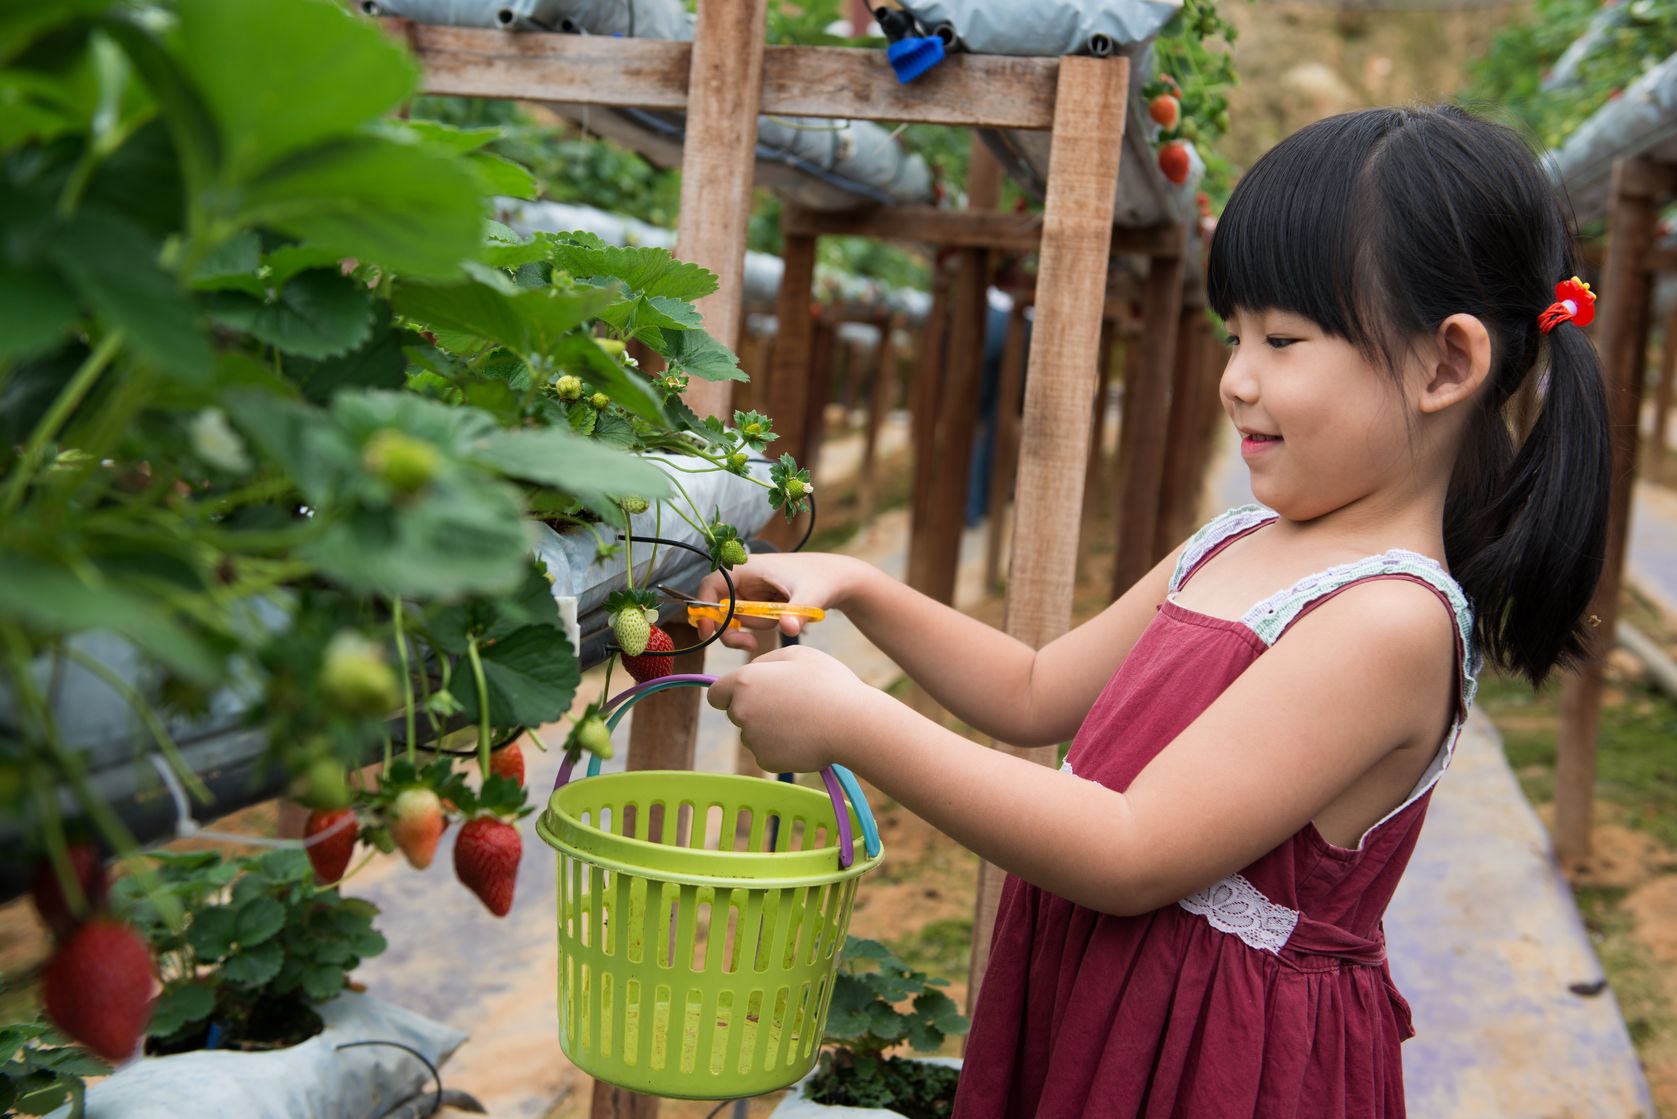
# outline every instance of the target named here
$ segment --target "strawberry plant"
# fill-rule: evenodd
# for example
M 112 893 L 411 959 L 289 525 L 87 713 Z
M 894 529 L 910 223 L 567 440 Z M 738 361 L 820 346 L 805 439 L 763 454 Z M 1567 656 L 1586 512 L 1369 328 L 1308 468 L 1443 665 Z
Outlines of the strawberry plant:
M 1172 183 L 1186 182 L 1189 158 L 1182 142 L 1193 143 L 1206 164 L 1206 191 L 1221 200 L 1233 186 L 1233 168 L 1215 153 L 1215 142 L 1230 130 L 1227 91 L 1236 81 L 1231 50 L 1238 30 L 1218 14 L 1216 0 L 1187 0 L 1163 28 L 1154 42 L 1154 74 L 1142 85 L 1150 119 L 1158 126 L 1159 164 L 1161 174 Z
M 918 1052 L 935 1053 L 948 1037 L 964 1034 L 969 1023 L 941 987 L 947 984 L 907 965 L 887 947 L 874 941 L 848 936 L 835 982 L 819 1071 L 805 1093 L 816 1102 L 837 1105 L 889 1108 L 913 1119 L 943 1119 L 952 1113 L 958 1070 L 884 1054 L 904 1044 Z
M 451 821 L 517 818 L 526 793 L 491 767 L 493 748 L 511 733 L 559 720 L 571 706 L 582 669 L 530 540 L 531 520 L 597 539 L 601 555 L 620 556 L 638 602 L 632 518 L 684 522 L 717 563 L 739 562 L 739 533 L 688 498 L 686 477 L 726 471 L 790 516 L 808 506 L 808 471 L 758 460 L 774 436 L 767 416 L 699 417 L 681 397 L 691 379 L 743 380 L 733 353 L 706 332 L 693 302 L 716 290 L 716 277 L 657 248 L 619 248 L 582 233 L 521 237 L 488 219 L 493 195 L 533 195 L 531 175 L 492 150 L 499 130 L 394 119 L 418 90 L 419 68 L 397 43 L 332 0 L 87 0 L 0 12 L 6 110 L 0 117 L 0 831 L 46 861 L 71 936 L 96 918 L 93 878 L 68 837 L 83 828 L 127 865 L 115 885 L 166 974 L 150 1028 L 174 1045 L 223 1007 L 229 1028 L 252 1029 L 278 996 L 325 997 L 360 951 L 332 960 L 292 949 L 272 917 L 341 924 L 373 949 L 358 906 L 312 884 L 344 875 L 358 844 L 428 863 Z M 140 732 L 133 754 L 159 757 L 188 796 L 212 802 L 174 739 L 191 720 L 231 709 L 315 818 L 320 847 L 250 864 L 231 898 L 210 900 L 200 889 L 233 866 L 142 859 L 122 812 L 101 797 L 92 759 L 104 743 L 70 740 L 61 685 L 70 673 L 128 707 Z M 464 723 L 472 727 L 477 775 L 468 783 L 441 744 Z M 609 753 L 603 723 L 591 713 L 566 741 Z M 666 368 L 650 377 L 628 353 L 631 340 L 660 355 Z M 346 774 L 382 757 L 377 787 L 354 790 Z M 221 934 L 251 906 L 265 935 Z
M 148 1050 L 160 1053 L 199 1048 L 213 1032 L 220 1047 L 265 1047 L 294 1043 L 319 1031 L 320 1021 L 312 1006 L 337 994 L 361 959 L 383 953 L 387 942 L 371 925 L 377 909 L 369 902 L 342 897 L 336 888 L 318 886 L 309 859 L 298 850 L 280 850 L 230 861 L 213 852 L 150 855 L 162 893 L 148 891 L 137 874 L 119 878 L 113 886 L 113 908 L 142 935 L 156 957 L 162 988 L 151 1013 Z M 191 914 L 183 927 L 167 914 L 172 907 Z
M 85 1092 L 83 1077 L 107 1075 L 111 1070 L 107 1064 L 77 1046 L 46 1022 L 38 1021 L 0 1025 L 0 1113 L 37 1116 L 47 1114 L 66 1104 L 70 1106 L 69 1119 L 82 1119 Z

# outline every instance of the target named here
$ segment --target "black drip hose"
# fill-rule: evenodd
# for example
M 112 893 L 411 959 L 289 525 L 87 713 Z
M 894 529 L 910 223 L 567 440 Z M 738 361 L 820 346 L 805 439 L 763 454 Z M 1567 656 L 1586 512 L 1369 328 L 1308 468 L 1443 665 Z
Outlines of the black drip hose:
M 374 1039 L 339 1044 L 334 1048 L 338 1051 L 356 1047 L 375 1046 L 386 1046 L 401 1049 L 421 1061 L 434 1079 L 436 1087 L 432 1115 L 441 1109 L 443 1098 L 443 1088 L 439 1070 L 433 1062 L 417 1049 L 401 1042 Z

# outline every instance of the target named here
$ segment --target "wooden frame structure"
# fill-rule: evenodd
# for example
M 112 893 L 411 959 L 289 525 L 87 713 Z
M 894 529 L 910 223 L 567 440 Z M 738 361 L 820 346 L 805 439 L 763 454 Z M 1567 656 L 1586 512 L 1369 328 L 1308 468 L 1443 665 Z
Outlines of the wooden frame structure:
M 797 294 L 801 313 L 782 316 L 769 389 L 772 409 L 789 443 L 802 442 L 809 427 L 804 369 L 782 354 L 808 354 L 813 324 L 803 305 L 813 279 L 815 237 L 820 233 L 862 233 L 960 245 L 968 299 L 982 316 L 988 249 L 1025 246 L 1038 252 L 1039 266 L 1019 450 L 1014 532 L 1033 543 L 1013 553 L 1004 626 L 1010 634 L 1039 647 L 1068 629 L 1101 325 L 1107 272 L 1129 72 L 1125 58 L 1021 58 L 957 54 L 911 86 L 891 81 L 877 52 L 852 48 L 764 47 L 764 0 L 699 0 L 693 43 L 464 29 L 385 21 L 423 62 L 427 93 L 685 111 L 689 118 L 677 252 L 721 276 L 721 288 L 699 306 L 714 334 L 731 346 L 738 340 L 742 267 L 757 114 L 801 115 L 1051 131 L 1052 147 L 1044 212 L 1040 218 L 976 209 L 963 213 L 903 207 L 856 216 L 791 217 L 784 260 L 782 306 Z M 690 768 L 700 702 L 696 691 L 679 690 L 643 703 L 632 722 L 630 768 Z M 591 1113 L 596 1118 L 656 1116 L 658 1100 L 597 1084 Z M 695 410 L 727 414 L 729 385 L 705 383 L 691 389 Z M 982 977 L 989 932 L 982 878 L 972 993 Z M 1051 765 L 1055 751 L 1049 748 L 1018 752 Z M 957 447 L 954 429 L 942 445 Z
M 1608 243 L 1600 280 L 1603 295 L 1597 336 L 1609 400 L 1609 420 L 1612 432 L 1612 481 L 1605 566 L 1590 609 L 1594 631 L 1592 655 L 1579 671 L 1567 677 L 1562 686 L 1556 776 L 1555 853 L 1562 860 L 1582 859 L 1590 854 L 1596 762 L 1605 661 L 1615 633 L 1638 458 L 1639 432 L 1645 389 L 1654 277 L 1672 262 L 1656 246 L 1659 209 L 1677 197 L 1677 165 L 1637 158 L 1620 160 L 1613 166 L 1607 211 Z M 1656 428 L 1663 440 L 1663 423 Z

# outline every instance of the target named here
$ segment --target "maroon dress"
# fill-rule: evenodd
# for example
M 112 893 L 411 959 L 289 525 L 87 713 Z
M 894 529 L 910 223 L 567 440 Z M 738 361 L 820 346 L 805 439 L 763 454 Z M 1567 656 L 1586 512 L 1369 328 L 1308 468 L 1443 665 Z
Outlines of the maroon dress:
M 1412 1035 L 1408 1006 L 1392 984 L 1385 956 L 1381 919 L 1416 842 L 1433 785 L 1449 763 L 1475 686 L 1470 610 L 1461 590 L 1433 560 L 1396 550 L 1310 577 L 1258 604 L 1238 622 L 1202 615 L 1167 599 L 1090 711 L 1067 756 L 1068 771 L 1120 791 L 1301 615 L 1345 588 L 1366 579 L 1405 578 L 1430 587 L 1456 618 L 1461 690 L 1458 718 L 1427 772 L 1404 803 L 1366 833 L 1356 850 L 1334 846 L 1309 825 L 1238 873 L 1173 905 L 1138 916 L 1103 915 L 1009 876 L 1002 893 L 989 968 L 975 1015 L 955 1108 L 956 1119 L 1082 1116 L 1217 1119 L 1389 1119 L 1405 1115 L 1399 1043 Z M 1171 581 L 1172 593 L 1224 546 L 1274 519 L 1268 510 L 1249 505 L 1216 519 L 1190 541 Z

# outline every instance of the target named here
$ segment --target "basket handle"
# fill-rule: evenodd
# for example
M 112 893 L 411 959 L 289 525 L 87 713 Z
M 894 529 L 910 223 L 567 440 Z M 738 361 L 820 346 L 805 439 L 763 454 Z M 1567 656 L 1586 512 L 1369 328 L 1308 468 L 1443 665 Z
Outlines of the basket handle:
M 834 807 L 839 841 L 839 860 L 841 868 L 849 868 L 854 862 L 854 838 L 846 805 L 846 793 L 856 809 L 864 834 L 865 849 L 870 859 L 879 853 L 880 841 L 875 821 L 860 787 L 853 774 L 842 766 L 828 766 L 819 771 Z M 715 682 L 716 676 L 695 673 L 666 676 L 633 686 L 606 701 L 604 710 L 611 713 L 607 721 L 608 730 L 613 730 L 635 703 L 655 693 L 677 687 L 707 687 Z M 566 754 L 555 780 L 555 791 L 572 779 L 576 759 Z M 595 754 L 587 765 L 586 776 L 596 776 L 600 771 L 601 759 Z

